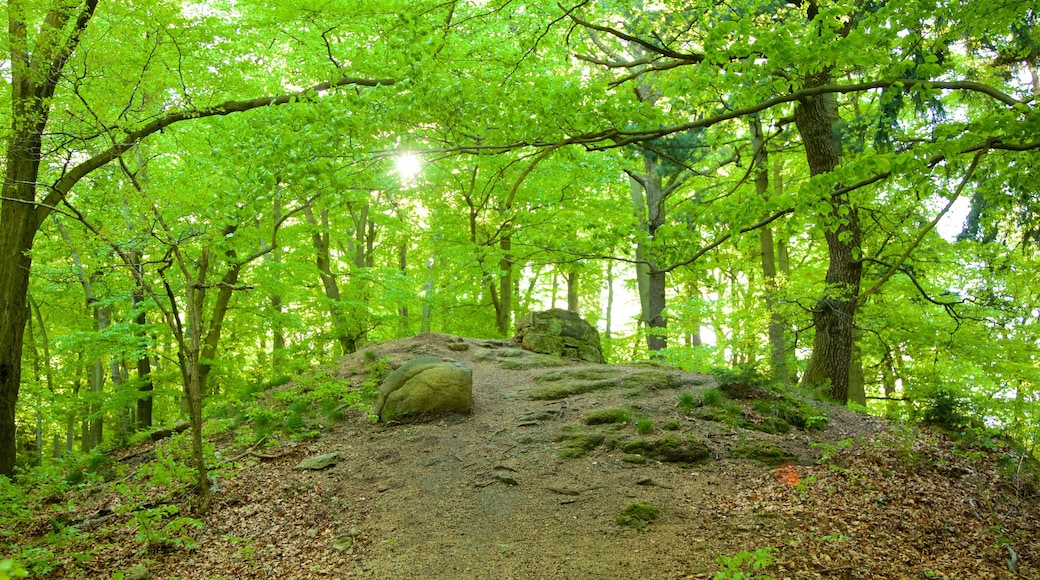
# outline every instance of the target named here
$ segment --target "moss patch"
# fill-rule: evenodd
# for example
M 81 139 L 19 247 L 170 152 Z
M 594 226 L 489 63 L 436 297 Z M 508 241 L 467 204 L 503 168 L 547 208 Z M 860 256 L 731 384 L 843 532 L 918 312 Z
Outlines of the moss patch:
M 631 419 L 631 413 L 623 409 L 602 409 L 590 412 L 586 415 L 584 421 L 586 425 L 618 424 L 627 424 Z
M 710 452 L 706 445 L 692 436 L 678 437 L 669 434 L 659 438 L 638 438 L 626 442 L 620 447 L 626 454 L 636 454 L 665 462 L 688 464 L 698 463 L 709 458 Z
M 758 440 L 745 440 L 739 444 L 733 453 L 736 456 L 760 461 L 769 465 L 778 465 L 793 460 L 794 456 L 790 453 L 769 442 Z
M 584 456 L 604 442 L 605 436 L 598 433 L 592 433 L 586 432 L 575 426 L 567 426 L 562 429 L 557 441 L 561 442 L 561 449 L 558 455 L 563 459 L 572 459 Z
M 642 502 L 637 502 L 630 505 L 617 515 L 615 519 L 616 523 L 621 526 L 641 530 L 660 516 L 661 510 L 653 505 Z

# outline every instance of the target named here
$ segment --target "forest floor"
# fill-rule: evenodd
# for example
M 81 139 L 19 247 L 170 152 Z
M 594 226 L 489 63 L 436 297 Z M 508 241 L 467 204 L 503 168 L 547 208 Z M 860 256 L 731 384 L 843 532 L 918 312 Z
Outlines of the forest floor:
M 829 406 L 826 428 L 775 435 L 700 418 L 677 405 L 679 392 L 700 393 L 715 386 L 712 377 L 670 371 L 670 388 L 656 388 L 624 379 L 659 367 L 643 365 L 609 367 L 617 386 L 550 400 L 532 400 L 537 390 L 561 384 L 546 375 L 604 377 L 604 365 L 577 363 L 551 367 L 531 365 L 507 343 L 432 334 L 375 345 L 344 360 L 334 374 L 348 384 L 360 385 L 367 356 L 387 357 L 395 366 L 418 355 L 434 355 L 473 367 L 473 414 L 386 426 L 354 411 L 307 443 L 286 439 L 267 448 L 230 448 L 231 438 L 215 438 L 218 456 L 237 459 L 217 481 L 213 504 L 204 528 L 166 527 L 165 534 L 192 540 L 148 545 L 140 540 L 141 518 L 120 507 L 128 495 L 112 486 L 91 485 L 54 500 L 54 506 L 66 506 L 62 518 L 91 543 L 89 558 L 80 549 L 57 552 L 53 578 L 378 578 L 556 578 L 817 578 L 1040 578 L 1040 504 L 1035 483 L 1022 475 L 1007 450 L 990 451 L 953 441 L 940 434 Z M 639 457 L 628 442 L 691 436 L 707 445 L 709 457 L 687 465 Z M 587 413 L 599 409 L 627 409 L 651 433 L 637 434 L 634 422 L 586 426 Z M 618 515 L 637 501 L 659 508 L 659 516 L 639 530 L 618 524 Z M 788 463 L 779 466 L 737 456 L 753 447 L 783 451 Z M 337 463 L 318 472 L 293 469 L 303 458 L 337 452 Z M 24 546 L 53 529 L 45 506 L 40 507 L 39 523 L 23 533 Z M 150 443 L 119 452 L 121 457 L 155 456 Z M 756 551 L 763 563 L 775 557 L 773 564 L 752 571 Z M 582 441 L 603 441 L 583 455 Z M 187 499 L 181 498 L 180 515 L 189 515 Z M 568 448 L 576 458 L 560 458 Z

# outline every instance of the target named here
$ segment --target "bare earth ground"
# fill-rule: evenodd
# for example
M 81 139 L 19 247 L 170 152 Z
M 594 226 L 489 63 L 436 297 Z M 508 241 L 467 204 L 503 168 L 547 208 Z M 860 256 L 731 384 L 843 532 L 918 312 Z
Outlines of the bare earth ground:
M 885 421 L 835 408 L 825 431 L 770 435 L 685 416 L 678 407 L 676 389 L 608 389 L 545 402 L 528 398 L 537 376 L 560 368 L 503 369 L 496 354 L 506 343 L 426 335 L 368 347 L 397 365 L 415 356 L 431 354 L 472 366 L 474 379 L 473 414 L 384 427 L 355 412 L 310 443 L 287 443 L 240 458 L 236 476 L 219 482 L 206 529 L 190 532 L 200 545 L 196 550 L 144 551 L 113 493 L 79 493 L 82 528 L 98 540 L 90 562 L 67 561 L 52 577 L 109 578 L 119 570 L 138 578 L 613 578 L 710 578 L 720 570 L 716 557 L 775 546 L 777 564 L 759 573 L 782 578 L 1038 578 L 1038 505 L 1034 488 L 996 470 L 988 454 L 966 452 L 939 435 L 906 431 L 893 435 Z M 598 449 L 578 459 L 560 459 L 558 436 L 564 425 L 580 425 L 588 410 L 624 407 L 653 420 L 658 436 L 667 420 L 679 421 L 679 433 L 694 435 L 709 446 L 711 459 L 691 467 L 653 461 L 642 464 L 625 463 L 622 451 Z M 773 467 L 731 455 L 735 445 L 748 439 L 769 440 L 794 454 L 801 486 L 784 486 Z M 637 500 L 661 508 L 661 516 L 641 531 L 617 525 L 616 515 Z M 319 472 L 292 469 L 304 457 L 338 451 L 338 464 Z M 356 385 L 365 361 L 360 353 L 344 360 L 337 374 Z M 713 386 L 710 377 L 683 373 L 684 390 L 697 393 Z M 101 525 L 88 525 L 97 510 L 117 511 Z M 226 449 L 224 457 L 240 456 L 242 449 Z

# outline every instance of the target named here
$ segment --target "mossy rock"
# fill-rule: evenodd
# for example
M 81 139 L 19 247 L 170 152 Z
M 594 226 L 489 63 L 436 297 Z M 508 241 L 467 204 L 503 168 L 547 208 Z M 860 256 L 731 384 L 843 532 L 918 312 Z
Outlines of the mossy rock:
M 670 389 L 677 389 L 682 386 L 682 382 L 679 376 L 672 372 L 653 370 L 649 370 L 631 374 L 621 379 L 620 384 L 621 387 L 648 391 Z
M 710 457 L 710 452 L 705 444 L 692 436 L 679 437 L 670 434 L 657 438 L 637 438 L 624 443 L 621 448 L 626 454 L 637 454 L 664 462 L 687 464 L 692 464 L 704 461 Z
M 628 410 L 616 409 L 601 409 L 592 411 L 587 414 L 584 419 L 585 424 L 590 425 L 619 424 L 627 424 L 631 419 L 631 414 Z
M 745 440 L 736 447 L 733 452 L 734 456 L 742 457 L 762 462 L 771 465 L 778 465 L 794 460 L 794 455 L 786 451 L 774 444 L 766 441 L 756 440 Z
M 559 357 L 541 354 L 528 354 L 527 356 L 512 358 L 499 359 L 498 364 L 500 368 L 508 370 L 524 370 L 540 368 L 547 368 L 563 366 L 569 364 L 567 360 Z
M 556 400 L 566 398 L 575 395 L 587 393 L 613 388 L 617 386 L 617 381 L 614 379 L 603 379 L 605 380 L 587 381 L 579 381 L 575 382 L 569 381 L 552 382 L 536 388 L 529 392 L 529 397 L 533 400 Z
M 620 375 L 620 371 L 610 366 L 594 367 L 571 369 L 549 372 L 543 374 L 535 379 L 537 383 L 564 381 L 597 381 L 603 379 L 616 378 Z
M 620 513 L 615 518 L 616 523 L 621 526 L 641 530 L 654 521 L 662 514 L 660 509 L 650 504 L 642 502 L 635 502 L 627 507 Z

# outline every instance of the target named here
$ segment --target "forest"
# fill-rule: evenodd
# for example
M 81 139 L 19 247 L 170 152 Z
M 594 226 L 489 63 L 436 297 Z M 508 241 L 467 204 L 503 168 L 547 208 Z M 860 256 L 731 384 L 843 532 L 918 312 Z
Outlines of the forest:
M 523 313 L 551 308 L 573 309 L 599 329 L 608 363 L 650 361 L 690 372 L 756 374 L 783 388 L 811 389 L 856 412 L 1000 435 L 1034 457 L 1040 436 L 1040 186 L 1040 43 L 1032 1 L 703 0 L 303 0 L 289 3 L 236 0 L 10 0 L 1 9 L 9 26 L 0 39 L 0 171 L 0 481 L 34 480 L 186 421 L 199 496 L 209 489 L 205 458 L 218 407 L 248 400 L 260 385 L 282 385 L 380 342 L 431 333 L 507 340 Z

